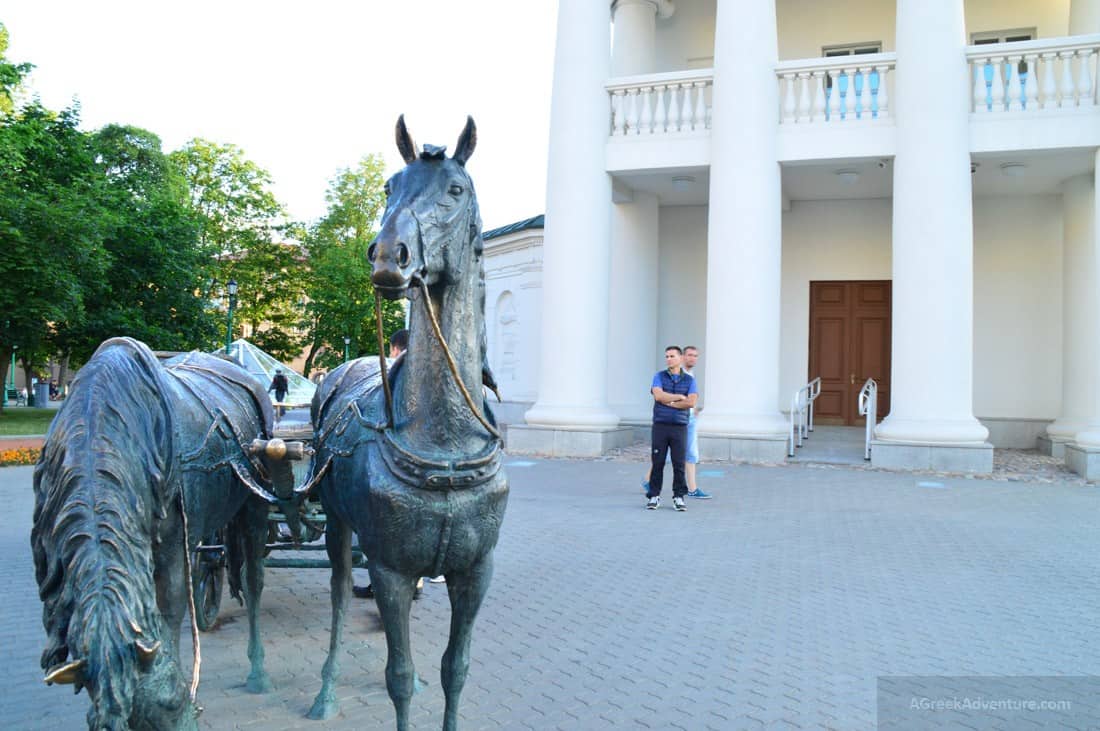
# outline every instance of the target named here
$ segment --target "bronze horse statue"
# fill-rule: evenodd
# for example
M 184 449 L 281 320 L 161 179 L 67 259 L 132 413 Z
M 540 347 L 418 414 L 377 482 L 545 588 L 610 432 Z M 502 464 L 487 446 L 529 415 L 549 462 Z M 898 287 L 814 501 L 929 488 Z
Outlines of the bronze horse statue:
M 327 517 L 326 544 L 332 567 L 331 586 L 333 622 L 322 685 L 309 716 L 323 720 L 337 713 L 335 686 L 343 622 L 351 587 L 351 538 L 354 531 L 365 554 L 387 641 L 386 681 L 400 731 L 407 729 L 410 700 L 417 680 L 410 651 L 409 613 L 417 578 L 445 574 L 452 612 L 449 642 L 442 659 L 441 679 L 446 701 L 443 729 L 456 729 L 459 698 L 467 676 L 472 626 L 491 580 L 493 555 L 507 503 L 508 485 L 502 466 L 501 442 L 479 385 L 492 385 L 485 352 L 483 244 L 476 196 L 465 165 L 476 145 L 476 128 L 469 118 L 452 157 L 446 157 L 445 148 L 427 145 L 419 155 L 401 117 L 396 128 L 397 145 L 407 165 L 386 183 L 387 202 L 380 233 L 368 250 L 375 292 L 391 300 L 410 298 L 410 346 L 388 373 L 384 359 L 356 359 L 330 373 L 312 402 L 315 453 L 311 467 Z
M 269 690 L 258 626 L 268 503 L 279 502 L 271 490 L 293 495 L 293 475 L 280 440 L 270 440 L 273 410 L 261 386 L 232 362 L 199 353 L 186 354 L 166 368 L 143 343 L 127 338 L 105 340 L 74 380 L 71 392 L 52 423 L 34 474 L 35 509 L 31 541 L 48 642 L 41 659 L 47 683 L 73 684 L 76 691 L 86 687 L 92 703 L 86 718 L 91 731 L 196 729 L 195 677 L 189 691 L 179 655 L 179 631 L 192 591 L 186 579 L 188 559 L 200 538 L 226 525 L 232 526 L 231 567 L 243 567 L 243 585 L 250 623 L 248 688 L 254 692 Z M 240 588 L 240 577 L 231 577 L 231 587 Z

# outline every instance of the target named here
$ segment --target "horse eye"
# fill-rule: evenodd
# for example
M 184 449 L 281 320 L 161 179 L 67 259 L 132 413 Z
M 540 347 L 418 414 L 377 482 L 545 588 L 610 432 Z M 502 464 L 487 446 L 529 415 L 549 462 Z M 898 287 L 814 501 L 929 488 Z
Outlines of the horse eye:
M 452 195 L 456 196 L 461 195 L 463 191 L 462 187 L 456 184 L 452 184 L 449 188 L 448 192 Z

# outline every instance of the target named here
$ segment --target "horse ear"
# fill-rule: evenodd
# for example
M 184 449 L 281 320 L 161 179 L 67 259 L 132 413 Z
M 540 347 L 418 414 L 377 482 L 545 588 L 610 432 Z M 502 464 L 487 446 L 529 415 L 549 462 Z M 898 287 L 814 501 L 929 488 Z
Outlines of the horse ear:
M 403 115 L 400 115 L 396 125 L 396 144 L 406 164 L 410 164 L 417 159 L 416 147 L 414 142 L 406 127 Z
M 473 118 L 468 115 L 466 125 L 459 138 L 453 159 L 464 166 L 466 162 L 472 155 L 476 146 L 477 140 L 477 131 Z

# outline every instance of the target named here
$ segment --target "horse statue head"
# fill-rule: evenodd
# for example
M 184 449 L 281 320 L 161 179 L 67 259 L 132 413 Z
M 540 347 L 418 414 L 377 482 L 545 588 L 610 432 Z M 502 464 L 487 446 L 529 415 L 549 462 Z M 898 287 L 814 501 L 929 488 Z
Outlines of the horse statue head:
M 470 254 L 462 244 L 475 241 L 475 255 L 480 255 L 480 217 L 472 181 L 464 166 L 476 148 L 477 134 L 473 119 L 469 117 L 458 141 L 455 154 L 448 159 L 445 147 L 426 145 L 419 154 L 401 115 L 396 126 L 397 146 L 407 166 L 387 181 L 385 187 L 387 201 L 380 232 L 369 248 L 367 256 L 373 268 L 372 281 L 376 289 L 383 297 L 393 300 L 406 296 L 410 288 L 423 284 L 429 287 L 454 277 L 452 273 L 464 271 L 468 264 L 461 258 Z

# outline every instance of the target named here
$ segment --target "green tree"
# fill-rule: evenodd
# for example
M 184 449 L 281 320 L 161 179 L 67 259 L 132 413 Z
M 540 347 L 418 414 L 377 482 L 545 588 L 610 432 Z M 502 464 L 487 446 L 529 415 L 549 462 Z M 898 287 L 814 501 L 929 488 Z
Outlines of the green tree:
M 70 355 L 79 363 L 87 359 L 102 340 L 119 335 L 132 336 L 160 350 L 186 350 L 206 347 L 218 334 L 217 316 L 199 294 L 210 277 L 211 261 L 200 246 L 198 219 L 190 209 L 186 182 L 177 166 L 162 152 L 159 138 L 151 132 L 135 127 L 110 125 L 90 136 L 96 162 L 105 178 L 103 201 L 110 222 L 103 243 L 110 264 L 104 278 L 86 283 L 84 318 L 57 325 L 55 343 L 64 364 Z
M 301 339 L 295 332 L 302 316 L 296 304 L 301 301 L 305 268 L 301 246 L 286 241 L 279 223 L 286 217 L 283 208 L 270 191 L 271 179 L 269 173 L 247 158 L 239 147 L 195 139 L 169 157 L 180 166 L 189 187 L 191 207 L 199 216 L 201 249 L 214 261 L 214 279 L 221 287 L 231 279 L 237 281 L 239 290 L 235 321 L 237 333 L 243 323 L 251 324 L 251 339 L 279 359 L 290 359 L 300 351 Z
M 343 361 L 345 336 L 351 339 L 350 356 L 376 354 L 378 350 L 374 309 L 374 291 L 370 281 L 370 267 L 366 257 L 367 248 L 374 237 L 385 204 L 383 162 L 379 155 L 366 155 L 354 167 L 340 170 L 330 181 L 326 197 L 328 208 L 326 215 L 309 230 L 305 237 L 309 254 L 309 275 L 307 283 L 307 354 L 304 372 L 307 376 L 315 366 L 334 367 Z M 404 326 L 405 318 L 401 303 L 383 300 L 383 330 L 386 337 Z
M 0 21 L 0 116 L 11 114 L 15 109 L 14 95 L 21 87 L 24 80 L 33 68 L 32 64 L 24 63 L 13 63 L 6 59 L 6 55 L 9 44 L 9 34 L 4 24 Z
M 43 352 L 52 326 L 60 322 L 79 322 L 84 315 L 85 284 L 101 278 L 108 262 L 101 245 L 109 223 L 103 204 L 104 177 L 96 164 L 89 138 L 77 129 L 79 117 L 76 107 L 55 114 L 35 102 L 0 118 L 0 251 L 4 252 L 0 260 L 0 306 L 5 326 L 0 333 L 0 380 L 6 376 L 13 346 L 19 346 L 21 355 L 33 366 L 34 355 Z

